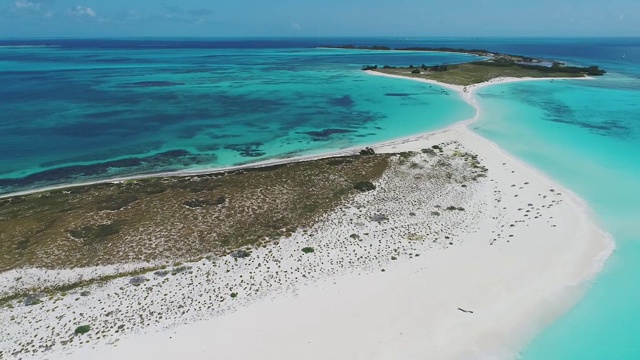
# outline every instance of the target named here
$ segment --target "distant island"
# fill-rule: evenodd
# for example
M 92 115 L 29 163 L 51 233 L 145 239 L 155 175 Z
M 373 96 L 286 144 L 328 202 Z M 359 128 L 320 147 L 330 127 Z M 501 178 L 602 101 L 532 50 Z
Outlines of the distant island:
M 552 62 L 526 56 L 497 53 L 482 49 L 461 49 L 441 47 L 437 48 L 424 47 L 392 48 L 385 46 L 364 46 L 343 45 L 339 46 L 324 46 L 328 48 L 389 51 L 413 51 L 461 53 L 484 57 L 488 59 L 459 64 L 445 64 L 433 66 L 422 65 L 410 65 L 403 67 L 398 67 L 387 65 L 363 65 L 363 70 L 395 75 L 422 78 L 449 84 L 465 86 L 486 82 L 496 78 L 508 77 L 525 78 L 577 78 L 589 76 L 602 76 L 607 72 L 597 66 L 582 67 L 568 66 L 564 63 L 557 61 Z
M 469 54 L 481 56 L 504 55 L 481 49 L 466 49 L 443 47 L 416 47 L 394 48 L 386 46 L 380 46 L 378 45 L 370 46 L 342 45 L 324 45 L 319 48 L 342 49 L 367 50 L 388 51 L 413 51 L 436 52 L 448 52 Z M 520 57 L 524 59 L 525 58 L 533 61 L 536 59 L 525 57 Z

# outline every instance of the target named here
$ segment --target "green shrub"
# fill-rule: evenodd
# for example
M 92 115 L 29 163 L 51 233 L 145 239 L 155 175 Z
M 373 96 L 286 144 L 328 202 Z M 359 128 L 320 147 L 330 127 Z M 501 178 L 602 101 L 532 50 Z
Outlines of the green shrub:
M 368 156 L 375 155 L 375 150 L 370 147 L 366 147 L 366 148 L 360 151 L 359 154 L 363 156 Z
M 230 295 L 231 298 L 236 298 L 238 295 L 238 293 L 234 292 L 233 291 Z
M 40 294 L 34 294 L 27 296 L 27 297 L 24 301 L 24 305 L 27 306 L 32 306 L 37 305 L 42 303 L 41 299 L 40 298 L 44 295 Z
M 73 229 L 67 230 L 67 233 L 74 238 L 78 239 L 82 241 L 83 245 L 89 245 L 96 244 L 104 240 L 110 236 L 115 235 L 119 233 L 121 228 L 120 223 L 114 223 L 94 225 L 89 225 L 81 227 L 77 229 Z
M 250 256 L 251 254 L 249 251 L 240 249 L 235 251 L 230 254 L 231 256 L 232 257 L 236 259 L 242 258 L 246 258 Z
M 369 181 L 362 181 L 355 184 L 354 185 L 354 189 L 359 190 L 357 191 L 363 192 L 372 191 L 376 189 L 376 186 L 372 183 Z
M 305 254 L 312 253 L 315 251 L 313 247 L 305 247 L 303 248 L 302 249 L 302 250 Z
M 79 335 L 85 334 L 91 330 L 90 325 L 81 325 L 83 326 L 79 326 L 75 329 L 74 334 Z

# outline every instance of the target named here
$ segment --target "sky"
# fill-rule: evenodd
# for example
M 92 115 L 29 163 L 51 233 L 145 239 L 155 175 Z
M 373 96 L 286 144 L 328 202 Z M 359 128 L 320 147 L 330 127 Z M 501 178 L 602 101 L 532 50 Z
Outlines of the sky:
M 0 0 L 0 38 L 27 37 L 127 37 L 150 36 L 203 37 L 336 36 L 605 36 L 640 36 L 640 0 L 395 0 L 325 0 L 319 1 L 297 0 L 132 0 Z

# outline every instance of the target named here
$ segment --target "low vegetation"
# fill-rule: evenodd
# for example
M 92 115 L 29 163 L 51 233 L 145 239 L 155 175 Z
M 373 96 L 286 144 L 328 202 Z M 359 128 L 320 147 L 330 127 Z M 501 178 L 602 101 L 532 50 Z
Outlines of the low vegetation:
M 375 155 L 375 153 L 374 149 L 370 147 L 366 147 L 366 148 L 360 151 L 359 154 L 363 156 L 374 155 Z
M 372 182 L 368 181 L 361 181 L 354 184 L 354 189 L 355 189 L 361 192 L 365 192 L 372 191 L 376 189 L 376 187 Z
M 154 178 L 124 182 L 89 185 L 0 199 L 0 272 L 21 267 L 68 268 L 139 262 L 156 262 L 171 264 L 177 260 L 197 260 L 207 256 L 221 256 L 232 254 L 239 259 L 250 255 L 250 249 L 270 243 L 301 228 L 308 227 L 328 211 L 342 204 L 351 196 L 358 193 L 353 184 L 365 182 L 368 188 L 387 169 L 391 155 L 377 155 L 367 149 L 366 156 L 341 157 L 223 173 L 194 176 Z
M 393 48 L 386 46 L 375 45 L 371 46 L 341 45 L 328 45 L 321 47 L 329 48 L 367 50 L 386 51 L 394 50 L 395 51 L 432 52 L 440 52 L 457 53 L 473 55 L 481 57 L 489 58 L 489 61 L 480 61 L 480 62 L 512 64 L 521 65 L 524 67 L 530 66 L 534 68 L 547 66 L 537 65 L 544 62 L 544 60 L 522 55 L 507 54 L 481 49 L 467 49 L 444 47 L 407 47 Z M 573 67 L 577 69 L 584 69 L 592 75 L 602 75 L 606 72 L 600 69 L 596 66 L 592 66 L 587 68 L 583 68 Z M 441 65 L 430 67 L 429 71 L 443 71 L 438 69 L 444 67 L 446 72 L 447 65 Z M 563 63 L 558 62 L 554 62 L 552 67 L 563 67 L 570 70 L 571 67 L 565 67 Z M 376 65 L 366 65 L 364 70 L 374 70 L 379 67 Z M 385 65 L 381 69 L 391 68 L 391 66 Z M 426 70 L 423 64 L 421 70 Z
M 79 335 L 81 335 L 89 332 L 91 329 L 90 325 L 81 325 L 83 326 L 79 326 L 75 329 L 74 334 Z
M 557 78 L 576 77 L 595 76 L 602 75 L 604 71 L 595 66 L 584 68 L 577 67 L 555 66 L 548 67 L 546 66 L 508 62 L 504 63 L 488 61 L 475 62 L 451 65 L 446 66 L 446 70 L 439 69 L 431 70 L 427 66 L 426 69 L 419 67 L 389 67 L 374 69 L 374 71 L 387 74 L 421 78 L 438 81 L 444 83 L 465 86 L 486 82 L 496 78 L 504 77 Z
M 392 48 L 384 46 L 367 46 L 342 45 L 338 46 L 328 46 L 332 48 L 370 50 L 420 51 L 433 52 L 449 52 L 469 54 L 484 57 L 482 60 L 459 64 L 446 64 L 431 66 L 423 64 L 419 66 L 410 65 L 406 67 L 367 65 L 363 66 L 363 70 L 398 75 L 424 78 L 455 85 L 467 86 L 488 81 L 495 78 L 504 77 L 531 77 L 535 78 L 548 77 L 573 77 L 596 76 L 604 75 L 606 71 L 596 66 L 583 67 L 569 66 L 557 61 L 545 64 L 544 60 L 525 56 L 496 53 L 481 49 L 459 49 L 442 47 L 434 48 L 426 47 Z

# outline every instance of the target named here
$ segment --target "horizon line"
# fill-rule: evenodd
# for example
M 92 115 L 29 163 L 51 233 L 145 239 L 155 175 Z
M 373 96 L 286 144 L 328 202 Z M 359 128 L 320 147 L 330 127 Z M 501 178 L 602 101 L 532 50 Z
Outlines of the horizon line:
M 151 35 L 147 36 L 54 36 L 50 37 L 42 36 L 28 36 L 0 37 L 0 41 L 15 40 L 123 40 L 146 39 L 178 39 L 209 40 L 235 40 L 239 39 L 252 40 L 295 39 L 337 39 L 341 38 L 356 39 L 413 39 L 417 40 L 422 39 L 640 39 L 639 35 L 606 35 L 602 36 L 586 35 L 555 35 L 541 36 L 537 35 L 507 36 L 484 36 L 462 35 L 458 36 L 446 35 L 424 36 L 382 35 L 377 36 L 373 35 L 360 36 L 356 35 L 302 35 L 294 36 L 288 35 L 272 36 L 256 35 L 222 36 L 172 36 Z

